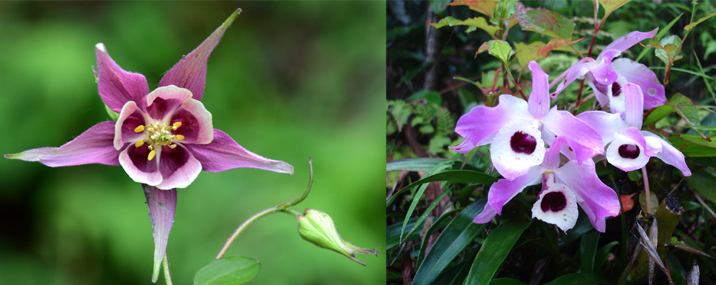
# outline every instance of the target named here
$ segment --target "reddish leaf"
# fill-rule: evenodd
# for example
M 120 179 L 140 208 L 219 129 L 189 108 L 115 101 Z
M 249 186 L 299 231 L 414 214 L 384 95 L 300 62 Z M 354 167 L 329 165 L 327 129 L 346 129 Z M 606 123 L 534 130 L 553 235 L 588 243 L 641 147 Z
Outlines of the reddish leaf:
M 575 23 L 556 12 L 540 8 L 528 11 L 523 14 L 516 17 L 516 18 L 520 23 L 521 28 L 524 30 L 534 31 L 548 36 L 570 40 L 571 39 Z
M 453 6 L 466 5 L 472 10 L 476 11 L 485 15 L 491 18 L 493 17 L 493 12 L 497 6 L 498 2 L 491 0 L 456 0 L 448 5 Z

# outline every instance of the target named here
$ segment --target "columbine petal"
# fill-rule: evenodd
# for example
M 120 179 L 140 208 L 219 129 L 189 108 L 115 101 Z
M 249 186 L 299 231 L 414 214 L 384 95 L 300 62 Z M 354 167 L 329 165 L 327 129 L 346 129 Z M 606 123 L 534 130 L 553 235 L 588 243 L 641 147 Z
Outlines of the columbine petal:
M 490 147 L 491 159 L 495 167 L 500 174 L 507 179 L 512 180 L 526 173 L 530 168 L 541 164 L 545 154 L 544 142 L 538 129 L 535 122 L 517 120 L 506 124 L 502 127 L 494 138 Z
M 643 104 L 644 106 L 642 91 L 640 87 L 636 84 L 628 83 L 627 85 L 622 87 L 621 92 L 625 100 L 625 115 L 624 113 L 625 122 L 629 127 L 633 127 L 637 129 L 641 129 L 642 125 L 643 117 Z
M 125 171 L 135 182 L 151 185 L 156 185 L 162 182 L 162 177 L 158 165 L 159 160 L 156 156 L 151 160 L 148 159 L 150 150 L 147 146 L 139 147 L 131 144 L 119 154 L 119 161 Z
M 532 90 L 528 102 L 528 109 L 530 113 L 536 119 L 540 119 L 548 113 L 550 109 L 549 86 L 549 80 L 548 76 L 535 61 L 530 61 L 528 65 L 532 73 Z
M 665 141 L 656 135 L 651 133 L 647 131 L 641 131 L 647 141 L 653 143 L 659 143 L 661 147 L 660 151 L 654 156 L 660 159 L 666 163 L 675 167 L 682 171 L 684 176 L 691 176 L 691 172 L 685 162 L 685 158 L 683 154 L 669 143 Z
M 614 139 L 614 134 L 619 132 L 628 127 L 624 122 L 619 114 L 612 114 L 601 111 L 587 111 L 577 115 L 576 117 L 595 129 L 601 137 L 604 145 L 606 145 Z
M 115 124 L 115 129 L 114 146 L 116 150 L 120 150 L 124 145 L 125 143 L 132 142 L 136 142 L 145 133 L 136 131 L 138 127 L 146 124 L 145 119 L 143 114 L 134 101 L 129 101 L 123 107 Z
M 173 113 L 169 119 L 169 124 L 174 124 L 179 121 L 181 124 L 174 132 L 174 134 L 183 135 L 184 139 L 181 143 L 188 144 L 207 144 L 212 141 L 214 132 L 213 130 L 212 115 L 201 102 L 192 98 L 189 98 Z
M 579 163 L 590 159 L 595 155 L 603 153 L 603 144 L 599 133 L 586 123 L 578 119 L 566 111 L 558 111 L 555 106 L 541 121 L 545 128 L 550 130 L 555 136 L 564 136 L 568 141 L 569 146 L 574 150 Z
M 553 99 L 557 97 L 570 83 L 577 79 L 585 78 L 583 77 L 589 72 L 589 68 L 595 64 L 592 58 L 587 57 L 582 59 L 571 67 L 566 70 L 558 79 L 566 76 L 566 78 L 558 85 L 556 90 L 550 95 Z
M 119 154 L 119 150 L 115 149 L 113 144 L 114 138 L 114 122 L 102 122 L 90 128 L 73 140 L 59 147 L 47 147 L 28 150 L 17 154 L 6 154 L 4 158 L 13 159 L 18 159 L 26 161 L 37 161 L 51 167 L 55 167 L 79 165 L 95 163 L 110 165 L 117 165 L 120 163 L 118 159 Z
M 574 161 L 570 161 L 555 171 L 556 182 L 565 184 L 568 187 L 573 190 L 576 195 L 579 204 L 588 216 L 592 224 L 598 231 L 605 232 L 605 218 L 618 215 L 620 208 L 619 199 L 614 191 L 603 183 L 596 174 L 594 164 L 591 160 L 579 165 Z
M 204 145 L 185 145 L 191 151 L 195 158 L 201 162 L 204 171 L 217 172 L 235 168 L 243 167 L 254 168 L 283 173 L 288 173 L 293 174 L 293 167 L 286 162 L 268 159 L 251 152 L 245 149 L 238 144 L 229 136 L 225 133 L 215 128 L 212 143 Z
M 643 107 L 645 109 L 651 109 L 663 105 L 665 102 L 665 92 L 664 87 L 657 78 L 654 72 L 644 65 L 625 58 L 620 58 L 613 61 L 611 66 L 618 74 L 626 79 L 626 81 L 639 85 L 643 93 L 644 100 Z
M 125 71 L 118 66 L 109 56 L 104 45 L 100 43 L 95 46 L 95 51 L 98 68 L 98 87 L 99 93 L 104 103 L 112 110 L 116 112 L 120 112 L 125 103 L 129 101 L 139 102 L 148 92 L 148 86 L 145 77 L 140 74 Z
M 487 205 L 489 205 L 496 213 L 501 214 L 503 206 L 513 198 L 525 188 L 529 186 L 539 184 L 543 173 L 546 170 L 540 166 L 535 166 L 523 175 L 518 177 L 513 180 L 501 179 L 496 183 L 492 185 L 488 193 L 488 201 L 484 211 L 488 210 Z
M 177 193 L 176 189 L 166 190 L 161 190 L 155 187 L 143 185 L 143 188 L 149 210 L 149 214 L 152 227 L 154 241 L 155 245 L 154 256 L 154 264 L 152 278 L 152 282 L 156 283 L 160 269 L 161 263 L 166 254 L 166 250 L 168 238 L 170 232 L 174 221 L 175 212 L 177 201 Z
M 173 148 L 164 145 L 161 150 L 157 155 L 157 159 L 160 160 L 159 169 L 163 180 L 155 187 L 162 189 L 185 188 L 193 182 L 198 176 L 202 169 L 201 163 L 181 144 L 177 144 L 177 147 Z
M 497 107 L 476 106 L 467 113 L 460 117 L 456 126 L 455 132 L 468 140 L 475 146 L 479 146 L 491 143 L 494 134 L 498 132 L 504 124 L 516 120 L 531 120 L 528 110 L 528 104 L 523 100 L 510 95 L 500 95 Z M 454 146 L 454 150 L 462 152 L 467 152 L 471 151 L 460 144 L 460 148 Z
M 191 91 L 194 99 L 201 100 L 204 90 L 206 78 L 207 62 L 210 55 L 213 50 L 219 42 L 225 31 L 232 23 L 237 15 L 242 11 L 238 9 L 228 17 L 222 25 L 218 28 L 194 50 L 183 58 L 167 72 L 160 82 L 159 86 L 174 85 L 185 88 Z
M 606 153 L 606 157 L 609 163 L 624 171 L 630 171 L 638 169 L 646 165 L 649 159 L 649 158 L 646 154 L 646 142 L 642 134 L 635 127 L 630 127 L 618 133 L 616 133 L 614 139 L 608 147 Z
M 154 90 L 146 96 L 146 113 L 152 118 L 156 120 L 160 120 L 177 108 L 188 99 L 192 97 L 192 93 L 187 89 L 172 85 L 160 87 Z
M 622 52 L 628 49 L 639 42 L 645 39 L 654 37 L 658 31 L 658 28 L 657 28 L 649 32 L 643 32 L 635 31 L 628 34 L 615 40 L 607 46 L 604 50 L 614 49 Z
M 543 189 L 540 193 L 537 202 L 533 205 L 532 212 L 532 217 L 558 226 L 563 231 L 567 231 L 575 226 L 579 213 L 577 206 L 577 199 L 573 191 L 566 186 L 566 185 L 549 181 L 550 182 L 543 182 Z

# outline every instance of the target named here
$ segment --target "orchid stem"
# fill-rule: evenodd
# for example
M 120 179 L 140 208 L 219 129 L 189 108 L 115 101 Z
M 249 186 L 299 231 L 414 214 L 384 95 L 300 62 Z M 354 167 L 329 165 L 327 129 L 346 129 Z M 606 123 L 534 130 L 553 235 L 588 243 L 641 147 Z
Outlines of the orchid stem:
M 309 182 L 307 187 L 303 194 L 296 200 L 293 200 L 264 210 L 252 216 L 241 224 L 227 241 L 215 258 L 216 259 L 222 258 L 239 234 L 245 230 L 250 224 L 264 216 L 274 213 L 281 212 L 287 213 L 296 216 L 301 215 L 301 213 L 289 207 L 296 205 L 304 200 L 310 192 L 313 182 L 313 171 L 311 158 L 309 160 Z
M 644 184 L 646 196 L 646 212 L 651 215 L 651 204 L 650 193 L 648 177 L 646 170 L 646 166 L 645 166 L 641 168 L 641 169 L 644 181 Z
M 165 252 L 165 256 L 162 263 L 163 267 L 164 274 L 165 278 L 165 281 L 167 285 L 173 285 L 169 269 L 168 258 L 168 256 Z

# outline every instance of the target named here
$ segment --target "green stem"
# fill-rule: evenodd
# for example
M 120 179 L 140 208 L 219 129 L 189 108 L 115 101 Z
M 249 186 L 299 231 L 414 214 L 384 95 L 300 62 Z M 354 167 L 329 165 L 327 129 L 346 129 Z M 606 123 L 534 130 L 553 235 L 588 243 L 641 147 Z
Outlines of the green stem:
M 165 281 L 167 285 L 173 285 L 169 269 L 168 258 L 168 256 L 165 252 L 165 256 L 162 263 L 163 267 L 164 274 L 165 278 Z

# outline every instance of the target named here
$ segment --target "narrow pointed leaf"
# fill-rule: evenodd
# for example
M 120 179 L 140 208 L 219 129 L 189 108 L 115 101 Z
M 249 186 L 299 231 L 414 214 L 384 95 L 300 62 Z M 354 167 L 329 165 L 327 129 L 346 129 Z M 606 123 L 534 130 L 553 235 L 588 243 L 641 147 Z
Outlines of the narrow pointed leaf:
M 698 171 L 693 172 L 692 176 L 686 177 L 685 179 L 690 187 L 697 191 L 700 195 L 709 200 L 716 203 L 716 188 L 712 187 L 716 184 L 716 173 L 713 169 L 704 167 L 697 170 Z
M 177 198 L 177 194 L 176 189 L 166 190 L 162 190 L 155 187 L 142 184 L 147 204 L 149 209 L 149 213 L 155 245 L 154 256 L 154 265 L 153 269 L 152 282 L 156 282 L 160 269 L 161 263 L 166 253 L 168 239 L 174 220 Z
M 491 280 L 489 284 L 492 285 L 526 285 L 526 283 L 514 279 L 508 278 L 497 278 L 499 279 L 495 279 Z
M 488 235 L 482 247 L 478 253 L 466 280 L 464 284 L 489 284 L 491 280 L 508 254 L 524 231 L 531 224 L 531 220 L 525 223 L 512 220 L 504 221 Z
M 595 260 L 599 238 L 601 233 L 597 231 L 592 231 L 582 236 L 579 253 L 580 253 L 580 271 L 583 273 L 594 273 L 594 268 Z
M 594 268 L 593 272 L 598 272 L 606 261 L 609 255 L 609 253 L 612 247 L 613 247 L 619 243 L 618 241 L 613 241 L 609 243 L 600 248 L 597 252 L 595 257 Z
M 657 122 L 672 113 L 674 110 L 673 106 L 669 105 L 670 104 L 666 104 L 656 108 L 649 114 L 645 120 L 643 125 L 646 126 L 651 125 Z
M 386 205 L 390 205 L 398 195 L 417 185 L 437 181 L 448 181 L 462 183 L 475 183 L 488 184 L 496 182 L 497 178 L 494 177 L 481 172 L 469 170 L 449 170 L 425 177 L 424 177 L 396 192 L 387 200 Z
M 545 285 L 586 285 L 605 284 L 610 283 L 604 278 L 599 275 L 587 273 L 573 273 L 560 276 L 552 281 L 544 284 Z
M 405 159 L 402 159 L 390 161 L 386 163 L 386 172 L 397 171 L 419 171 L 426 172 L 441 164 L 449 163 L 452 160 L 444 158 L 409 158 Z
M 396 246 L 400 243 L 400 237 L 402 230 L 402 223 L 397 223 L 387 227 L 386 232 L 386 249 L 390 249 Z M 422 223 L 416 224 L 416 222 L 420 218 L 416 217 L 408 220 L 407 227 L 412 227 L 416 226 L 421 228 L 423 225 Z M 420 234 L 416 232 L 405 236 L 405 241 L 416 240 L 420 238 Z
M 575 26 L 574 22 L 560 15 L 559 13 L 545 9 L 540 8 L 525 12 L 525 13 L 516 17 L 519 22 L 522 29 L 525 30 L 537 32 L 548 36 L 570 40 Z
M 421 284 L 432 284 L 435 279 L 447 266 L 466 246 L 470 244 L 477 235 L 485 228 L 486 224 L 476 224 L 472 222 L 473 218 L 479 214 L 483 209 L 487 200 L 484 198 L 479 200 L 467 207 L 448 225 L 435 242 L 421 265 L 418 269 L 412 284 L 416 285 Z
M 701 18 L 695 22 L 693 22 L 684 27 L 685 30 L 689 31 L 694 28 L 693 27 L 706 20 L 712 17 L 716 16 L 716 12 L 713 12 Z
M 260 269 L 260 263 L 255 259 L 247 257 L 231 256 L 211 261 L 210 263 L 198 270 L 194 278 L 194 285 L 231 285 L 245 283 L 253 279 L 258 273 Z

